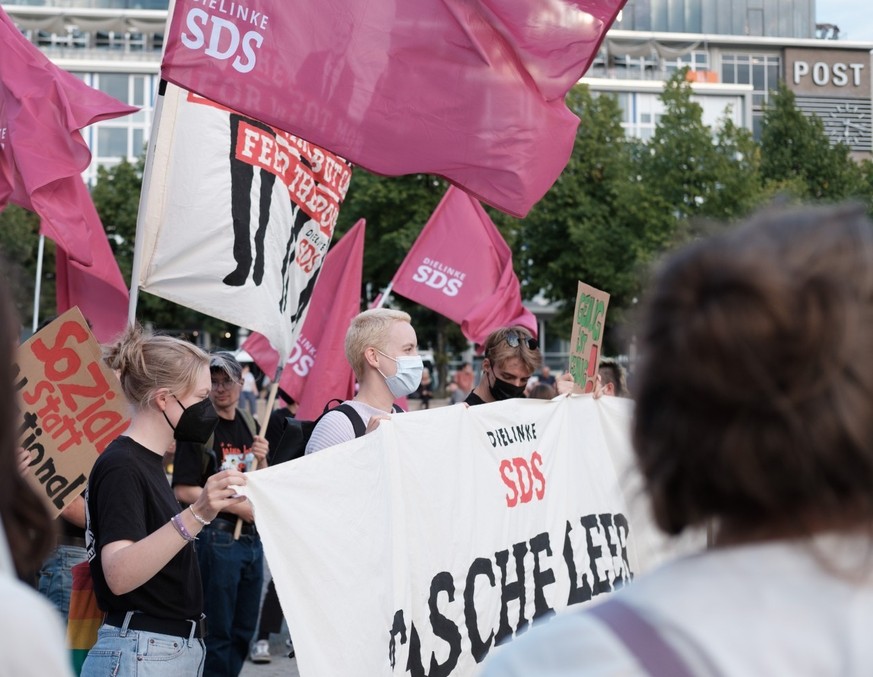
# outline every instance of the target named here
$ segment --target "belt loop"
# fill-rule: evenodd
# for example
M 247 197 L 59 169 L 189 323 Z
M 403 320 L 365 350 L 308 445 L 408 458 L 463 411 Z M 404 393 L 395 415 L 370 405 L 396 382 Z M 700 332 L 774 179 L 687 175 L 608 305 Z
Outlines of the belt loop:
M 133 616 L 134 611 L 128 611 L 126 613 L 124 621 L 120 630 L 119 637 L 126 637 L 128 630 L 128 626 Z

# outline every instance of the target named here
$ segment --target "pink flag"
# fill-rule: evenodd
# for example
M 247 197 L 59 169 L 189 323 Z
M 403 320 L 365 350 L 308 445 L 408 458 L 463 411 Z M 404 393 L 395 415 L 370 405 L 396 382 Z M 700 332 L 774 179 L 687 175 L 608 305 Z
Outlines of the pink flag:
M 465 337 L 477 343 L 482 343 L 489 333 L 498 327 L 520 324 L 537 333 L 536 317 L 522 306 L 519 282 L 513 270 L 511 251 L 494 224 L 477 200 L 454 187 L 450 187 L 430 218 L 393 279 L 393 291 L 439 313 L 460 324 Z
M 344 346 L 345 336 L 352 319 L 360 310 L 365 222 L 362 218 L 337 243 L 327 254 L 313 294 L 309 311 L 296 344 L 282 372 L 279 385 L 299 403 L 297 417 L 303 419 L 315 419 L 321 414 L 326 403 L 333 398 L 350 399 L 354 394 L 354 374 L 345 356 Z M 262 335 L 253 332 L 242 346 L 266 374 L 275 374 L 279 355 Z
M 564 96 L 586 71 L 624 0 L 333 0 L 321 3 L 298 0 L 265 0 L 255 3 L 176 0 L 161 75 L 173 83 L 313 142 L 374 172 L 386 175 L 428 173 L 440 175 L 481 199 L 513 215 L 524 216 L 553 184 L 571 156 L 578 120 L 565 105 Z
M 75 197 L 79 215 L 88 225 L 89 245 L 92 256 L 92 265 L 85 266 L 69 256 L 59 243 L 56 247 L 56 293 L 57 311 L 59 315 L 77 305 L 91 327 L 92 331 L 99 342 L 104 343 L 110 341 L 123 331 L 127 323 L 129 294 L 110 245 L 86 186 L 81 178 L 77 176 L 69 179 L 70 184 L 75 186 L 77 193 Z
M 83 196 L 78 188 L 81 173 L 90 165 L 91 154 L 78 130 L 97 121 L 128 114 L 138 110 L 86 85 L 79 79 L 56 66 L 23 36 L 6 14 L 0 8 L 0 42 L 2 49 L 0 60 L 0 210 L 9 201 L 39 214 L 41 218 L 41 233 L 52 239 L 62 247 L 70 258 L 89 266 L 92 262 L 90 223 L 84 214 L 88 209 L 77 201 Z

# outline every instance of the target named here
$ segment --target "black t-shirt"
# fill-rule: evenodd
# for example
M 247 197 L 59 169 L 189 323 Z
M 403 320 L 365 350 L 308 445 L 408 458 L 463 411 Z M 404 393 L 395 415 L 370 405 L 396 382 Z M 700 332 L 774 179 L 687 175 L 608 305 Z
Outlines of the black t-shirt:
M 467 397 L 464 401 L 471 406 L 479 405 L 487 403 L 473 391 Z
M 273 411 L 270 415 L 265 436 L 269 445 L 270 452 L 272 453 L 276 450 L 284 432 L 286 425 L 286 418 L 295 418 L 288 407 L 282 407 Z
M 185 442 L 177 442 L 174 461 L 172 486 L 185 485 L 203 487 L 209 477 L 219 471 L 225 462 L 232 462 L 236 468 L 245 471 L 247 467 L 246 455 L 250 453 L 253 442 L 253 435 L 243 419 L 242 415 L 237 411 L 233 420 L 220 418 L 215 430 L 212 447 L 212 453 L 208 453 L 204 463 L 204 445 Z M 236 522 L 237 516 L 231 513 L 221 512 L 217 517 Z
M 124 611 L 137 610 L 152 616 L 174 619 L 198 619 L 203 611 L 203 601 L 201 579 L 193 544 L 188 543 L 155 576 L 131 592 L 118 596 L 111 592 L 104 577 L 101 552 L 104 545 L 121 540 L 139 541 L 165 525 L 181 508 L 166 478 L 160 456 L 126 436 L 120 436 L 110 444 L 98 458 L 90 475 L 86 497 L 87 513 L 87 538 L 91 572 L 95 592 L 100 608 L 105 611 Z

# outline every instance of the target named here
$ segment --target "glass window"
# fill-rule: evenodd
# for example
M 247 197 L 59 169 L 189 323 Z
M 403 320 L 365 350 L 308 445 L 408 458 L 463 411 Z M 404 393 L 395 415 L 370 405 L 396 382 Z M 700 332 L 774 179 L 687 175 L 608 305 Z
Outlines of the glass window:
M 128 157 L 128 137 L 126 128 L 104 127 L 98 128 L 97 145 L 97 155 L 101 157 L 112 157 L 110 158 Z
M 125 103 L 129 102 L 128 86 L 129 76 L 126 74 L 118 74 L 100 73 L 98 77 L 98 89 Z
M 145 152 L 144 130 L 140 129 L 132 129 L 132 142 L 131 155 L 138 156 Z

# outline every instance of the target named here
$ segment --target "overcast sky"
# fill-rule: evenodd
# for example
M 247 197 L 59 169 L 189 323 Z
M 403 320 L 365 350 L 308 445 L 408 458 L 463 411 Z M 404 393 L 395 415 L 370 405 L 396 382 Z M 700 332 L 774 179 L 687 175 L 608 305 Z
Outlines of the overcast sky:
M 831 23 L 837 25 L 840 29 L 840 35 L 841 39 L 873 42 L 873 8 L 868 0 L 816 0 L 816 23 Z

